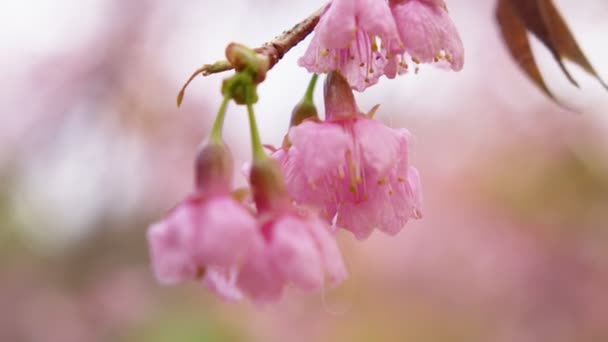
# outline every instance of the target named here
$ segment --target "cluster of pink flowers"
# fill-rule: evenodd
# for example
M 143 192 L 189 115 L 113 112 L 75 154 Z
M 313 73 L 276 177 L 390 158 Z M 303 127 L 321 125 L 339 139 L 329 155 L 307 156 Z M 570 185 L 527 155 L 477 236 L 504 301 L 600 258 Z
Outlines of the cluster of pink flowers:
M 446 65 L 457 71 L 463 67 L 464 56 L 462 43 L 455 26 L 448 15 L 446 3 L 442 0 L 333 0 L 327 8 L 321 18 L 311 42 L 304 56 L 300 58 L 299 64 L 311 72 L 322 73 L 338 70 L 344 75 L 353 89 L 361 91 L 372 85 L 376 84 L 382 75 L 392 78 L 408 71 L 408 58 L 415 64 L 424 63 L 435 63 Z
M 300 103 L 292 115 L 291 126 L 281 147 L 266 155 L 259 140 L 248 86 L 256 78 L 238 74 L 257 70 L 247 63 L 255 58 L 245 58 L 235 77 L 224 89 L 235 89 L 247 105 L 252 133 L 253 161 L 247 169 L 251 195 L 232 189 L 233 160 L 221 137 L 224 109 L 209 141 L 204 144 L 196 160 L 196 190 L 147 231 L 155 275 L 162 284 L 173 284 L 185 281 L 199 281 L 225 300 L 236 300 L 246 296 L 259 303 L 278 300 L 286 286 L 293 286 L 305 291 L 317 291 L 327 285 L 335 286 L 346 278 L 347 272 L 334 233 L 341 229 L 349 231 L 359 240 L 366 239 L 376 229 L 390 235 L 398 233 L 409 220 L 422 218 L 422 195 L 418 171 L 409 162 L 409 131 L 391 128 L 373 119 L 375 108 L 368 114 L 362 113 L 356 104 L 352 89 L 361 90 L 376 82 L 382 74 L 392 77 L 406 69 L 406 55 L 418 62 L 447 61 L 456 71 L 462 67 L 462 45 L 442 0 L 334 0 L 322 15 L 311 44 L 299 63 L 314 72 L 329 72 L 324 88 L 325 112 L 324 121 L 318 118 L 312 99 Z M 248 49 L 238 47 L 238 52 L 247 57 Z
M 240 199 L 231 191 L 232 170 L 230 153 L 224 145 L 211 142 L 204 146 L 200 153 L 196 167 L 197 185 L 195 192 L 176 207 L 161 221 L 151 226 L 148 231 L 148 238 L 154 271 L 157 278 L 162 284 L 173 284 L 189 280 L 198 280 L 225 300 L 238 300 L 245 294 L 257 302 L 273 301 L 280 297 L 285 285 L 291 284 L 305 291 L 314 291 L 323 288 L 326 276 L 330 285 L 339 283 L 347 276 L 341 256 L 329 225 L 320 219 L 312 212 L 294 206 L 284 189 L 280 173 L 274 161 L 269 158 L 254 163 L 251 172 L 251 185 L 255 206 L 247 199 Z

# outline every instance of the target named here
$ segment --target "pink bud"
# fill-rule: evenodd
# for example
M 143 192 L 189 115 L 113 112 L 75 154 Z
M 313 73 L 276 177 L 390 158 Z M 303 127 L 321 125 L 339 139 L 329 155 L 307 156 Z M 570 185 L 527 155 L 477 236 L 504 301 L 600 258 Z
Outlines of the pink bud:
M 195 179 L 196 189 L 200 192 L 208 194 L 227 193 L 231 191 L 232 186 L 233 168 L 233 160 L 230 152 L 226 145 L 222 143 L 210 142 L 205 144 L 199 152 L 196 159 L 195 166 Z
M 276 161 L 268 156 L 254 161 L 250 171 L 250 181 L 254 199 L 257 209 L 261 212 L 273 210 L 281 210 L 284 206 L 289 205 L 289 198 L 280 168 Z

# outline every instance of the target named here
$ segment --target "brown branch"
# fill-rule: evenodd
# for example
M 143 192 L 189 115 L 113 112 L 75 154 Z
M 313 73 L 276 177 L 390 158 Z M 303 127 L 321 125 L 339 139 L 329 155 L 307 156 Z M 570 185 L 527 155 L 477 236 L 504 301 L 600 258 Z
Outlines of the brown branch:
M 268 70 L 278 63 L 288 51 L 308 36 L 314 29 L 318 23 L 321 15 L 327 6 L 325 5 L 297 24 L 289 30 L 285 31 L 280 35 L 259 47 L 253 50 L 268 59 L 269 63 Z M 227 60 L 222 60 L 211 64 L 206 64 L 195 70 L 182 87 L 179 92 L 177 98 L 177 105 L 180 106 L 184 96 L 185 90 L 192 80 L 199 75 L 205 76 L 230 70 L 235 67 Z

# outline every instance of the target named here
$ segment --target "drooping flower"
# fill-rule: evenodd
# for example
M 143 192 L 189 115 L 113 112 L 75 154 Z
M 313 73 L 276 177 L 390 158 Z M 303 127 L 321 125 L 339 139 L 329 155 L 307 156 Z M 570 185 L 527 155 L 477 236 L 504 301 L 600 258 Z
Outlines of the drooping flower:
M 264 160 L 254 161 L 250 173 L 251 184 L 258 213 L 258 222 L 263 242 L 259 249 L 260 256 L 245 263 L 239 276 L 238 285 L 246 293 L 260 301 L 274 300 L 278 297 L 284 284 L 291 284 L 305 291 L 315 291 L 323 287 L 326 277 L 330 285 L 337 285 L 346 278 L 346 272 L 340 252 L 328 224 L 306 209 L 294 207 L 286 191 L 280 171 L 275 161 L 265 156 Z M 277 289 L 276 284 L 281 285 Z
M 257 211 L 254 217 L 253 208 L 244 205 L 231 196 L 232 161 L 224 146 L 211 143 L 205 146 L 197 158 L 196 177 L 197 191 L 168 213 L 165 218 L 148 229 L 148 239 L 154 272 L 160 283 L 169 285 L 191 280 L 200 281 L 213 292 L 227 300 L 236 300 L 246 296 L 257 302 L 267 302 L 279 299 L 286 285 L 290 284 L 310 292 L 324 287 L 326 277 L 330 285 L 336 285 L 347 276 L 339 249 L 327 223 L 304 209 L 294 207 L 285 189 L 283 181 L 275 161 L 266 156 L 261 160 L 254 160 L 250 174 L 254 200 Z
M 351 231 L 359 239 L 367 238 L 375 228 L 390 234 L 398 233 L 410 218 L 419 218 L 421 214 L 421 196 L 418 172 L 408 164 L 408 147 L 409 133 L 404 129 L 392 129 L 359 112 L 347 83 L 339 73 L 331 73 L 327 78 L 325 90 L 326 121 L 321 122 L 307 121 L 291 128 L 289 134 L 290 148 L 274 153 L 285 175 L 289 193 L 297 203 L 316 207 L 329 222 L 335 218 L 337 226 Z
M 404 47 L 405 53 L 397 56 L 386 66 L 385 74 L 392 79 L 396 74 L 406 72 L 408 67 L 406 55 L 416 64 L 421 63 L 438 63 L 446 65 L 456 71 L 462 69 L 464 62 L 464 51 L 461 39 L 455 26 L 448 14 L 447 7 L 444 0 L 389 0 L 390 6 L 399 35 Z
M 308 71 L 318 73 L 326 73 L 338 69 L 346 78 L 353 89 L 361 91 L 377 82 L 392 55 L 404 53 L 389 6 L 385 0 L 334 0 L 322 15 L 310 44 L 304 56 L 299 59 L 299 65 L 305 67 Z
M 189 280 L 200 280 L 220 296 L 227 299 L 237 299 L 241 297 L 240 291 L 235 286 L 233 272 L 250 254 L 257 235 L 257 223 L 250 211 L 230 196 L 232 177 L 232 160 L 229 152 L 223 144 L 213 142 L 204 146 L 198 156 L 196 164 L 196 192 L 177 205 L 164 219 L 150 227 L 147 235 L 151 254 L 153 270 L 159 282 L 163 284 L 173 284 Z
M 160 283 L 170 285 L 191 280 L 200 280 L 221 297 L 228 299 L 239 299 L 241 295 L 234 285 L 235 279 L 230 280 L 229 271 L 244 261 L 250 255 L 250 246 L 256 237 L 257 224 L 254 217 L 242 205 L 226 195 L 213 196 L 207 198 L 193 195 L 178 205 L 162 220 L 149 228 L 148 235 L 154 273 Z M 218 275 L 224 271 L 223 277 Z

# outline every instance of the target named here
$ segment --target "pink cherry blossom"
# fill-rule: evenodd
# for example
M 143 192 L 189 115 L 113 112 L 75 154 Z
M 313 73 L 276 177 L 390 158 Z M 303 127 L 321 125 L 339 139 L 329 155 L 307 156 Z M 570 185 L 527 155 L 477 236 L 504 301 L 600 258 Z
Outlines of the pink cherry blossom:
M 395 234 L 400 231 L 410 218 L 421 218 L 421 195 L 418 174 L 415 168 L 408 165 L 408 145 L 409 133 L 404 129 L 392 129 L 361 114 L 357 114 L 348 119 L 330 120 L 323 122 L 305 122 L 291 129 L 289 135 L 292 145 L 288 150 L 276 154 L 284 171 L 289 192 L 297 203 L 317 207 L 329 222 L 336 216 L 337 226 L 352 231 L 358 239 L 366 239 L 375 228 L 390 234 Z
M 448 14 L 446 5 L 443 0 L 390 0 L 390 6 L 400 37 L 405 49 L 405 53 L 393 59 L 387 66 L 385 70 L 386 75 L 392 78 L 398 73 L 404 73 L 408 67 L 405 55 L 409 55 L 414 63 L 431 63 L 435 62 L 447 65 L 456 71 L 462 69 L 464 62 L 464 51 L 461 39 L 455 26 Z
M 421 218 L 421 193 L 418 173 L 408 162 L 409 131 L 402 129 L 392 129 L 359 112 L 352 93 L 345 79 L 336 71 L 328 75 L 325 85 L 326 120 L 322 122 L 309 120 L 291 128 L 288 135 L 290 146 L 273 154 L 281 166 L 289 193 L 297 203 L 314 207 L 329 221 L 336 219 L 337 226 L 352 231 L 358 239 L 367 238 L 375 228 L 390 234 L 395 234 L 400 231 L 410 218 Z
M 326 277 L 329 285 L 335 286 L 345 279 L 347 274 L 338 247 L 327 223 L 313 216 L 306 216 L 289 211 L 269 216 L 260 222 L 263 242 L 257 249 L 257 256 L 246 261 L 239 274 L 238 285 L 241 289 L 257 302 L 273 301 L 279 298 L 285 285 L 291 284 L 304 291 L 316 291 L 324 287 Z
M 284 285 L 291 284 L 304 291 L 316 291 L 324 286 L 326 277 L 330 285 L 336 285 L 346 278 L 346 272 L 339 249 L 328 224 L 306 209 L 294 207 L 285 189 L 285 185 L 277 163 L 272 159 L 264 156 L 263 160 L 254 160 L 249 173 L 253 194 L 258 212 L 258 232 L 262 239 L 256 241 L 252 253 L 240 270 L 238 285 L 242 290 L 256 301 L 260 302 L 274 300 L 280 297 Z
M 228 196 L 216 196 L 205 198 L 194 195 L 182 202 L 168 214 L 166 218 L 151 226 L 148 231 L 148 240 L 151 253 L 153 270 L 159 282 L 168 285 L 190 280 L 196 280 L 202 277 L 205 284 L 224 298 L 238 297 L 237 292 L 230 289 L 230 278 L 227 271 L 242 263 L 248 256 L 249 248 L 256 236 L 257 225 L 254 217 L 247 209 Z M 221 272 L 225 273 L 223 279 L 217 275 Z
M 404 53 L 388 3 L 384 0 L 334 0 L 322 16 L 309 46 L 304 56 L 300 58 L 299 64 L 311 72 L 324 73 L 335 70 L 341 71 L 344 75 L 353 89 L 361 91 L 377 82 L 391 56 L 395 54 Z

